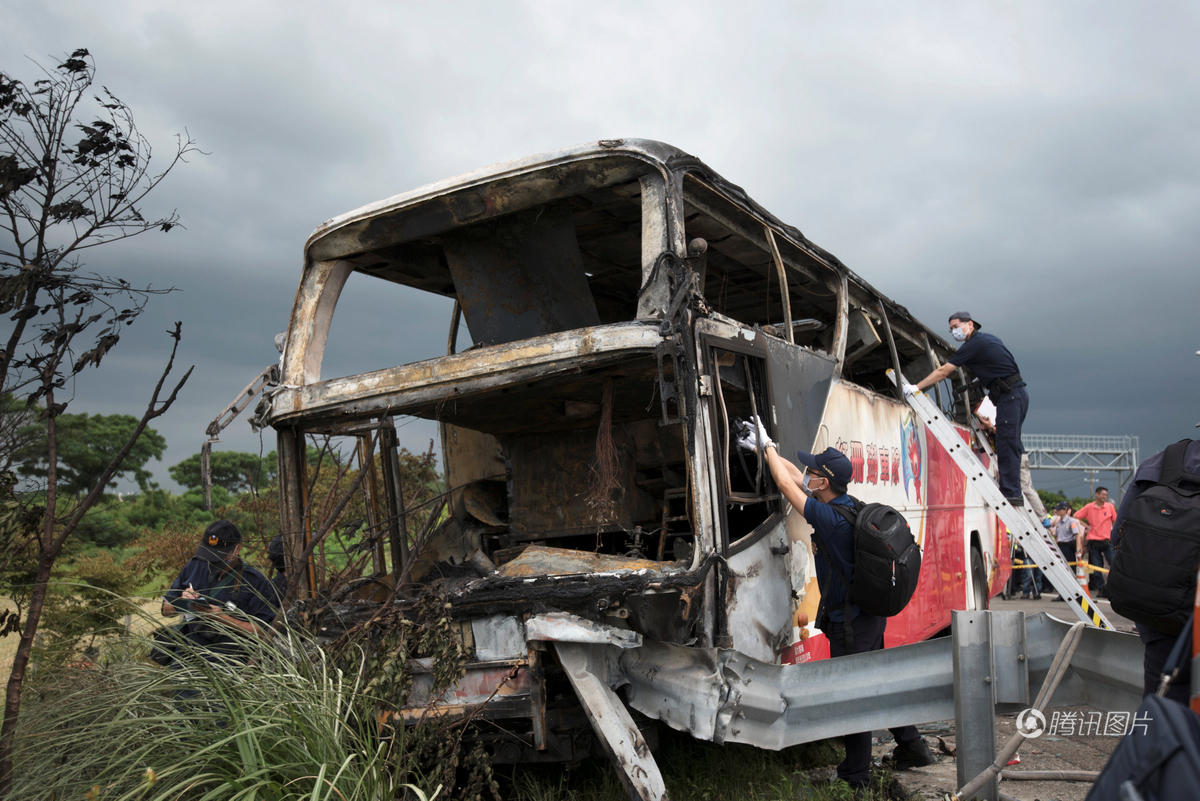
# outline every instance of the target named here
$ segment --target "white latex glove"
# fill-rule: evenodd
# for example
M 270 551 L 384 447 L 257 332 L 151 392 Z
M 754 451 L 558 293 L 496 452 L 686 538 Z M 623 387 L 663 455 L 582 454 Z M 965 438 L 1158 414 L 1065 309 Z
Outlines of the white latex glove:
M 775 446 L 758 416 L 753 416 L 749 419 L 738 423 L 739 433 L 737 444 L 741 449 L 757 451 L 760 446 L 764 449 L 769 446 Z
M 917 386 L 906 381 L 902 385 L 902 390 L 905 397 L 914 395 L 920 391 Z

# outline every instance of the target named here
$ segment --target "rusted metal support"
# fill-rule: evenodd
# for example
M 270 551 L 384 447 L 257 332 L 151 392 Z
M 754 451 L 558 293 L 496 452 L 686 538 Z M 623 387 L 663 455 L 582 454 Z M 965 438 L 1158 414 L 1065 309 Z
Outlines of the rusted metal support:
M 305 597 L 312 597 L 315 586 L 315 578 L 311 559 L 307 560 L 306 569 L 300 569 L 307 543 L 305 532 L 306 486 L 305 437 L 298 428 L 278 428 L 277 451 L 280 492 L 281 525 L 285 544 L 285 559 L 288 577 L 298 577 L 298 581 L 289 579 L 289 600 Z
M 545 645 L 540 642 L 529 642 L 528 647 L 528 662 L 527 666 L 530 686 L 530 716 L 532 723 L 534 747 L 539 751 L 545 751 L 547 747 L 548 737 L 544 658 L 545 658 Z
M 699 236 L 688 241 L 687 252 L 687 262 L 697 277 L 697 289 L 703 296 L 707 277 L 707 267 L 708 245 L 707 241 Z
M 394 426 L 389 418 L 380 425 L 380 448 L 383 479 L 388 505 L 389 536 L 392 563 L 391 570 L 393 578 L 398 581 L 405 571 L 407 560 L 407 538 L 406 511 L 397 453 L 397 441 Z
M 930 370 L 935 370 L 940 367 L 941 362 L 933 348 L 927 333 L 922 332 L 921 338 L 923 347 L 930 362 Z M 937 405 L 942 408 L 945 408 L 943 396 L 943 392 L 940 381 L 934 388 L 937 400 Z
M 291 417 L 303 417 L 309 426 L 347 417 L 390 416 L 424 404 L 437 404 L 449 394 L 468 395 L 560 373 L 578 372 L 581 350 L 586 349 L 592 365 L 604 358 L 627 359 L 631 350 L 651 351 L 664 341 L 658 328 L 641 321 L 592 327 L 535 337 L 519 342 L 483 347 L 437 360 L 426 360 L 352 376 L 331 379 L 306 386 L 282 386 L 272 397 L 273 426 L 289 424 Z
M 880 316 L 886 335 L 893 367 L 898 375 L 903 375 L 900 363 L 894 337 L 883 301 L 880 299 L 878 303 L 878 308 Z M 902 388 L 897 384 L 894 388 L 897 399 L 903 401 L 904 397 Z
M 211 451 L 212 439 L 204 441 L 201 449 L 200 468 L 204 507 L 208 511 L 212 511 L 212 501 L 211 496 L 212 482 L 211 459 Z
M 720 206 L 706 201 L 700 194 L 690 194 L 687 202 L 725 227 L 738 233 L 749 242 L 771 256 L 770 248 L 765 239 L 759 237 L 759 231 L 756 226 L 744 223 L 723 212 Z M 845 278 L 845 267 L 832 265 L 825 256 L 819 253 L 806 243 L 797 242 L 785 233 L 781 233 L 785 240 L 810 260 L 812 264 Z M 789 263 L 799 278 L 820 283 L 825 279 L 818 271 L 794 260 Z M 768 225 L 767 220 L 757 213 L 752 213 L 745 217 L 764 227 Z M 719 191 L 703 182 L 699 182 L 719 196 Z
M 848 339 L 849 321 L 849 294 L 848 277 L 841 273 L 832 289 L 837 293 L 837 312 L 832 345 L 832 353 L 837 363 L 836 371 L 839 376 L 844 367 Z
M 456 351 L 456 346 L 462 313 L 461 304 L 456 297 L 452 313 L 451 323 L 448 335 L 447 350 L 447 355 L 453 355 Z
M 382 575 L 387 571 L 380 532 L 381 528 L 378 476 L 374 461 L 373 445 L 372 438 L 368 435 L 359 435 L 357 447 L 360 471 L 366 471 L 366 479 L 363 486 L 367 524 L 370 537 L 373 575 Z
M 354 267 L 350 262 L 338 260 L 318 262 L 306 268 L 294 305 L 282 370 L 282 384 L 298 386 L 319 381 L 324 352 L 333 313 L 345 283 Z
M 779 280 L 782 305 L 786 330 L 786 339 L 789 343 L 794 344 L 794 330 L 793 332 L 789 289 L 785 266 L 773 232 L 770 226 L 763 226 L 767 238 Z
M 669 278 L 667 271 L 660 268 L 659 255 L 673 250 L 667 218 L 665 214 L 667 190 L 666 181 L 661 174 L 653 173 L 642 177 L 640 181 L 642 208 L 642 226 L 641 249 L 642 283 L 637 302 L 637 318 L 661 319 L 665 316 L 670 297 Z

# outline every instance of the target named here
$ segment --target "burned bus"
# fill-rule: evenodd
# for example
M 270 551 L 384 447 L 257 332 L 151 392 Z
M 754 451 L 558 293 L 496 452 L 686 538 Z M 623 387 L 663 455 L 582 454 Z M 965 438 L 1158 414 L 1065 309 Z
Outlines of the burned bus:
M 409 697 L 395 699 L 397 716 L 438 706 L 444 714 L 487 715 L 513 736 L 494 743 L 497 759 L 575 759 L 588 722 L 636 793 L 657 798 L 653 765 L 630 711 L 710 740 L 778 747 L 805 739 L 801 731 L 779 739 L 769 711 L 747 714 L 729 664 L 770 666 L 825 657 L 821 631 L 793 627 L 794 616 L 814 620 L 818 602 L 809 525 L 782 500 L 763 465 L 734 447 L 736 421 L 757 413 L 786 453 L 834 446 L 849 455 L 855 470 L 851 495 L 891 504 L 905 515 L 924 552 L 917 596 L 888 626 L 887 645 L 926 639 L 949 626 L 951 609 L 983 609 L 1008 577 L 1008 547 L 1003 528 L 897 393 L 887 370 L 919 378 L 947 359 L 952 348 L 900 306 L 694 157 L 661 142 L 607 140 L 481 170 L 362 207 L 322 224 L 305 243 L 303 271 L 283 349 L 280 378 L 261 416 L 278 434 L 281 516 L 299 605 L 323 592 L 307 558 L 327 524 L 310 509 L 305 464 L 306 438 L 319 434 L 356 441 L 370 513 L 361 531 L 375 554 L 376 600 L 346 600 L 346 606 L 404 602 L 397 585 L 433 587 L 447 601 L 470 659 L 463 679 L 435 698 L 416 680 Z M 445 355 L 344 377 L 322 370 L 328 333 L 346 282 L 390 282 L 452 300 Z M 397 419 L 437 421 L 447 488 L 445 512 L 413 531 L 394 477 Z M 927 393 L 959 424 L 964 440 L 978 441 L 963 384 L 948 381 Z

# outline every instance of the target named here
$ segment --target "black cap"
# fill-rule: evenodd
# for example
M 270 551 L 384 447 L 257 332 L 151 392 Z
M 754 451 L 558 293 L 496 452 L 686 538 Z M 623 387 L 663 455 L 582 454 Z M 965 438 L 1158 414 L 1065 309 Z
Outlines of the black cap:
M 1056 511 L 1061 510 L 1068 510 L 1071 508 L 1069 503 L 1065 502 L 1060 502 L 1055 506 Z
M 974 319 L 968 311 L 959 311 L 953 313 L 949 316 L 948 320 L 958 319 L 962 321 L 969 321 L 974 323 L 976 329 L 981 329 L 982 327 L 981 323 Z
M 238 528 L 231 522 L 227 520 L 219 520 L 209 524 L 201 538 L 200 545 L 195 557 L 212 562 L 223 562 L 231 551 L 242 542 L 242 535 Z
M 853 468 L 849 459 L 840 451 L 830 446 L 818 454 L 813 454 L 802 451 L 797 451 L 797 460 L 802 464 L 829 479 L 832 483 L 844 488 L 850 483 L 853 475 Z

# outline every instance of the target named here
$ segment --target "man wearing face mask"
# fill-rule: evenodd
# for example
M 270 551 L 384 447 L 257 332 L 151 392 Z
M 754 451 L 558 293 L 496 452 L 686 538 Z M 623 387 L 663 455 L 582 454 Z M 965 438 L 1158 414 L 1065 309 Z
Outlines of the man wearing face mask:
M 796 459 L 805 467 L 803 471 L 780 455 L 762 423 L 756 416 L 743 423 L 737 445 L 744 450 L 763 453 L 774 481 L 782 495 L 814 528 L 814 558 L 821 603 L 817 625 L 826 633 L 832 657 L 882 649 L 887 618 L 862 612 L 857 605 L 846 605 L 846 597 L 855 572 L 854 526 L 834 508 L 843 505 L 853 508 L 853 501 L 846 492 L 853 475 L 852 463 L 843 453 L 832 447 L 816 454 L 799 451 Z M 846 757 L 837 769 L 837 775 L 854 789 L 857 798 L 864 796 L 868 785 L 871 754 L 871 732 L 844 736 Z M 927 744 L 913 725 L 890 729 L 897 743 L 890 763 L 896 770 L 933 764 L 934 758 Z
M 1013 356 L 997 336 L 979 331 L 982 327 L 968 312 L 960 311 L 949 316 L 950 334 L 961 345 L 948 361 L 915 384 L 905 384 L 902 389 L 907 396 L 926 389 L 949 377 L 958 366 L 969 369 L 985 388 L 997 410 L 995 443 L 1001 492 L 1014 507 L 1025 505 L 1020 480 L 1021 455 L 1024 451 L 1021 442 L 1021 427 L 1028 411 L 1029 400 L 1025 383 Z

